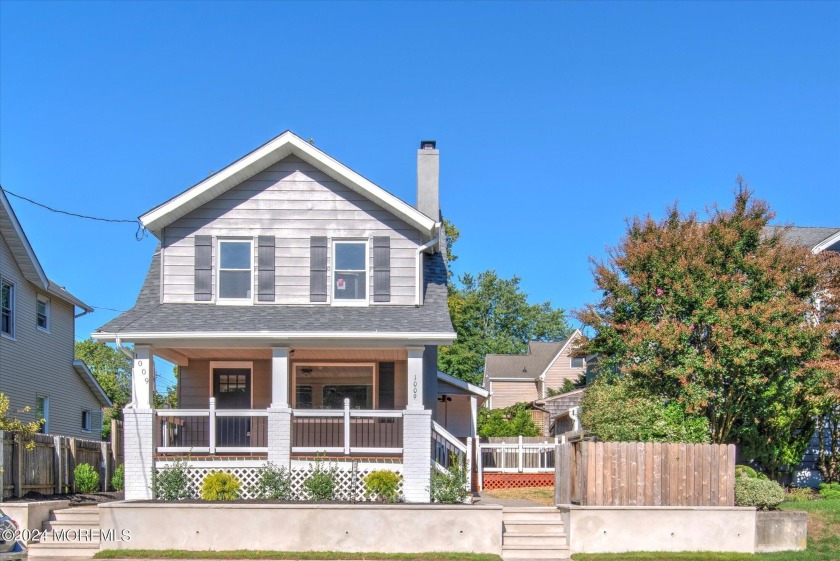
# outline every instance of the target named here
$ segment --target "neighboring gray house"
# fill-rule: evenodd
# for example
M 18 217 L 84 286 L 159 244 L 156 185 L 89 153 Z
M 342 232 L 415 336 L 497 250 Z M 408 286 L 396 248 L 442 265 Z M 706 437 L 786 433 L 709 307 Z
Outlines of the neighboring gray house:
M 432 440 L 438 450 L 460 449 L 458 440 L 439 425 L 437 346 L 451 344 L 455 337 L 448 311 L 438 187 L 438 153 L 434 142 L 423 142 L 417 156 L 417 207 L 405 203 L 291 132 L 286 132 L 140 217 L 142 224 L 160 240 L 135 306 L 92 334 L 96 340 L 134 345 L 133 401 L 125 410 L 126 499 L 150 498 L 150 474 L 178 457 L 188 458 L 197 475 L 222 466 L 248 481 L 267 460 L 303 476 L 315 454 L 326 454 L 347 469 L 391 469 L 403 474 L 403 494 L 408 502 L 428 502 Z M 153 410 L 153 355 L 179 365 L 179 410 Z M 481 398 L 480 393 L 444 378 L 448 392 Z
M 101 439 L 102 408 L 112 406 L 106 395 L 84 363 L 74 359 L 76 308 L 87 314 L 93 309 L 47 278 L 4 192 L 0 188 L 0 392 L 8 396 L 10 401 L 9 414 L 29 423 L 42 417 L 45 421 L 42 432 L 91 439 Z

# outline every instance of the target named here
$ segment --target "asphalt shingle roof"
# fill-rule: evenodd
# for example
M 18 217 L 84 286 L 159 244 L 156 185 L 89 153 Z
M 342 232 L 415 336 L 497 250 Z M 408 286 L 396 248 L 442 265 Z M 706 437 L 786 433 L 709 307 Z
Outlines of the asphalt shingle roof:
M 833 235 L 840 231 L 840 228 L 834 227 L 813 227 L 791 226 L 783 234 L 783 238 L 790 243 L 810 248 L 813 248 Z M 785 226 L 767 226 L 765 230 L 770 234 L 774 233 L 779 230 L 785 230 Z
M 443 256 L 439 253 L 424 256 L 424 305 L 419 307 L 379 305 L 364 307 L 334 307 L 322 304 L 308 305 L 284 305 L 220 306 L 204 304 L 178 303 L 160 304 L 160 252 L 158 247 L 153 257 L 145 280 L 134 307 L 99 328 L 98 332 L 127 334 L 134 333 L 172 333 L 197 331 L 240 332 L 314 332 L 453 333 L 447 302 L 446 268 Z
M 513 355 L 491 354 L 486 356 L 485 375 L 488 380 L 500 378 L 518 378 L 524 380 L 535 380 L 549 365 L 551 361 L 560 351 L 566 343 L 568 339 L 556 342 L 529 342 L 527 352 L 521 355 Z

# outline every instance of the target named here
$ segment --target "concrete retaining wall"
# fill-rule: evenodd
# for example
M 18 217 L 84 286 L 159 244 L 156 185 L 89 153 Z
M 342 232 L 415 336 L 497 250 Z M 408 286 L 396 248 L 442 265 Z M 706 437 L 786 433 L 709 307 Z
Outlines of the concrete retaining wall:
M 70 503 L 65 500 L 55 500 L 51 501 L 23 502 L 4 503 L 0 504 L 0 510 L 18 523 L 22 535 L 28 537 L 34 537 L 33 532 L 40 532 L 44 522 L 49 518 L 51 510 L 57 510 L 67 508 Z M 31 538 L 28 542 L 32 542 Z
M 755 549 L 756 553 L 797 550 L 805 550 L 807 543 L 807 530 L 808 514 L 804 512 L 795 512 L 773 511 L 769 512 L 757 511 L 756 516 L 756 540 Z
M 598 553 L 640 551 L 705 551 L 754 553 L 756 544 L 756 513 L 754 508 L 722 507 L 584 507 L 563 505 L 558 507 L 562 511 L 571 550 L 576 553 Z
M 116 502 L 100 504 L 100 526 L 110 540 L 103 539 L 101 549 L 253 550 L 412 553 L 444 551 L 501 554 L 502 506 L 424 505 L 395 505 L 229 504 L 206 504 Z

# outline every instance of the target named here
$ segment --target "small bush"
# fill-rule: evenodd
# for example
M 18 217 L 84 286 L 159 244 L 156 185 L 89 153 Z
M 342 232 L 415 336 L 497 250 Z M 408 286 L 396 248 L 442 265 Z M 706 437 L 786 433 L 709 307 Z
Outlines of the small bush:
M 76 466 L 74 470 L 74 475 L 76 491 L 82 493 L 90 493 L 99 489 L 100 475 L 90 464 L 84 463 Z
M 338 467 L 334 464 L 328 467 L 324 466 L 323 460 L 319 456 L 309 467 L 310 472 L 303 484 L 308 499 L 314 501 L 321 501 L 334 500 L 336 488 L 338 484 Z
M 751 467 L 746 465 L 736 465 L 735 474 L 736 478 L 742 477 L 749 478 L 767 480 L 767 476 Z
M 125 468 L 124 464 L 120 464 L 115 470 L 113 475 L 111 479 L 111 484 L 115 491 L 120 491 L 124 490 L 124 480 Z
M 187 462 L 183 460 L 174 461 L 170 467 L 164 468 L 153 478 L 152 489 L 154 496 L 159 499 L 166 501 L 176 501 L 192 498 L 192 485 L 189 476 L 189 466 Z
M 774 510 L 784 501 L 785 497 L 784 489 L 774 481 L 763 479 L 748 477 L 736 477 L 735 482 L 735 506 L 753 506 L 760 510 Z
M 236 500 L 239 496 L 240 482 L 238 478 L 231 473 L 223 472 L 212 472 L 206 476 L 202 483 L 200 496 L 203 500 L 210 501 L 225 501 Z
M 824 499 L 840 499 L 840 483 L 821 483 L 819 487 L 819 496 Z
M 365 491 L 366 498 L 374 499 L 380 502 L 391 503 L 397 502 L 399 498 L 398 492 L 399 486 L 402 476 L 390 470 L 380 470 L 369 473 L 364 479 Z
M 815 499 L 815 496 L 813 492 L 810 488 L 802 488 L 792 487 L 787 490 L 785 497 L 785 502 L 791 502 L 810 501 Z
M 444 472 L 437 469 L 433 470 L 431 482 L 431 497 L 433 502 L 452 504 L 465 502 L 468 494 L 466 489 L 467 479 L 466 467 L 462 463 L 453 453 L 450 458 L 450 465 Z
M 278 500 L 292 500 L 293 496 L 291 474 L 287 469 L 281 466 L 279 467 L 269 462 L 261 471 L 257 482 L 252 489 L 253 494 L 257 499 Z

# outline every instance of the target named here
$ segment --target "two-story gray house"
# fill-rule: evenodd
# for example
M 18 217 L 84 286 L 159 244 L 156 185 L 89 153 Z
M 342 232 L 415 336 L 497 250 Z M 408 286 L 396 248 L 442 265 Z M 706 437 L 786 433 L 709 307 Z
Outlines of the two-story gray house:
M 150 474 L 177 458 L 189 458 L 196 478 L 211 469 L 228 469 L 247 483 L 266 460 L 303 474 L 315 454 L 325 454 L 344 468 L 352 462 L 357 470 L 390 468 L 403 474 L 403 493 L 407 501 L 428 502 L 432 438 L 440 449 L 460 450 L 458 441 L 433 421 L 438 408 L 437 345 L 451 344 L 455 336 L 448 312 L 438 187 L 439 155 L 434 142 L 423 142 L 417 156 L 417 206 L 409 205 L 289 131 L 284 133 L 140 217 L 141 222 L 160 241 L 135 306 L 92 334 L 96 340 L 134 345 L 133 401 L 125 411 L 126 499 L 151 498 Z M 153 410 L 153 355 L 179 365 L 179 410 Z
M 79 315 L 92 312 L 92 308 L 47 278 L 4 192 L 0 188 L 0 392 L 8 397 L 10 402 L 9 415 L 27 422 L 44 419 L 41 432 L 97 440 L 101 438 L 102 408 L 112 406 L 110 401 L 85 364 L 74 359 L 76 309 Z

